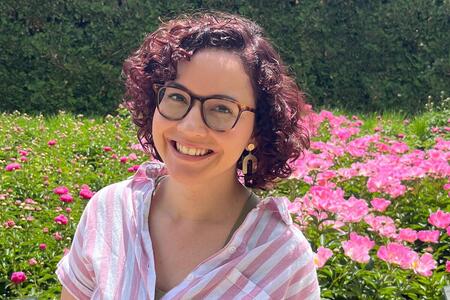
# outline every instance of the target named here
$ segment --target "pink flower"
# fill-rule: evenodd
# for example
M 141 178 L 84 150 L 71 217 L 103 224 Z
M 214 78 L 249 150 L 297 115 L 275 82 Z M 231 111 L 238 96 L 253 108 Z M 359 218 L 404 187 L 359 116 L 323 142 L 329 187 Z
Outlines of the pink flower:
M 323 266 L 327 261 L 333 254 L 333 252 L 329 249 L 321 246 L 321 247 L 318 248 L 317 253 L 314 258 L 314 262 L 317 267 L 319 268 L 323 267 Z
M 421 256 L 419 260 L 416 260 L 413 266 L 414 271 L 419 274 L 425 276 L 431 276 L 432 274 L 432 270 L 436 268 L 437 264 L 437 263 L 433 258 L 433 257 L 430 253 L 426 253 Z
M 433 225 L 439 228 L 441 228 L 443 229 L 450 225 L 450 213 L 447 213 L 440 210 L 437 211 L 437 212 L 430 214 L 429 219 L 428 217 L 428 222 Z
M 56 194 L 63 195 L 63 194 L 67 194 L 69 191 L 67 187 L 63 186 L 60 186 L 56 188 L 52 191 Z
M 382 236 L 387 237 L 395 237 L 396 232 L 396 228 L 393 219 L 389 217 L 385 216 L 374 216 L 372 213 L 364 217 L 365 222 L 371 226 L 370 230 L 377 232 Z
M 144 150 L 141 145 L 142 144 L 134 144 L 130 147 L 133 151 L 134 150 L 144 151 Z
M 44 232 L 42 233 L 48 233 L 49 231 L 50 230 L 46 227 L 44 227 L 42 231 Z
M 399 154 L 404 153 L 409 150 L 409 149 L 408 145 L 402 142 L 393 142 L 391 146 L 391 152 L 393 153 L 397 153 Z
M 11 219 L 7 220 L 7 221 L 3 223 L 3 226 L 8 229 L 8 228 L 12 228 L 16 225 L 14 221 Z
M 338 212 L 338 217 L 340 221 L 347 222 L 360 222 L 363 218 L 363 217 L 367 215 L 368 211 L 368 206 L 365 200 L 355 198 L 355 197 L 351 196 L 348 200 L 341 203 L 341 206 Z
M 69 207 L 68 207 L 64 210 L 66 210 L 66 212 L 70 214 L 72 211 L 73 210 Z
M 124 156 L 120 158 L 120 163 L 126 163 L 128 159 L 128 157 Z
M 347 128 L 339 127 L 331 130 L 331 133 L 335 136 L 342 141 L 345 141 L 351 137 L 351 136 L 359 133 L 359 128 Z
M 11 276 L 11 281 L 15 284 L 19 284 L 27 280 L 27 275 L 26 277 L 25 273 L 20 271 L 21 272 L 14 272 Z
M 103 149 L 105 152 L 109 152 L 112 151 L 112 148 L 108 146 L 104 146 Z
M 39 249 L 41 250 L 45 250 L 47 247 L 48 246 L 44 243 L 42 243 L 39 245 Z
M 37 260 L 34 258 L 32 258 L 28 260 L 28 264 L 31 266 L 33 266 L 37 264 Z
M 450 236 L 450 226 L 448 227 L 447 227 L 446 231 L 448 236 Z
M 94 194 L 89 188 L 83 188 L 85 189 L 81 189 L 79 194 L 81 198 L 86 199 L 91 199 Z
M 19 150 L 19 154 L 22 156 L 27 156 L 28 154 L 29 153 L 25 150 Z
M 325 186 L 330 184 L 329 180 L 335 177 L 337 172 L 328 170 L 317 174 L 317 178 L 316 179 L 318 184 L 322 186 Z
M 353 232 L 350 235 L 350 240 L 341 242 L 344 250 L 345 255 L 349 257 L 353 260 L 362 263 L 367 263 L 370 259 L 368 252 L 374 247 L 375 243 L 368 237 L 360 236 Z
M 128 172 L 135 172 L 139 169 L 140 165 L 135 165 L 127 169 Z
M 60 232 L 56 232 L 53 234 L 53 238 L 57 241 L 58 241 L 62 240 L 62 236 Z
M 21 155 L 20 160 L 24 162 L 28 161 L 28 158 L 24 156 L 22 156 Z
M 313 170 L 325 170 L 329 168 L 332 164 L 332 163 L 326 160 L 325 160 L 318 157 L 316 158 L 311 158 L 311 159 L 307 161 L 306 166 L 307 164 L 308 169 Z
M 56 144 L 58 142 L 55 140 L 49 140 L 47 144 L 50 146 L 52 146 Z
M 371 201 L 370 202 L 372 206 L 373 206 L 375 210 L 380 212 L 384 212 L 386 209 L 391 203 L 392 202 L 383 198 L 375 198 Z
M 367 187 L 369 191 L 369 192 L 374 193 L 374 192 L 383 191 L 389 184 L 389 179 L 384 176 L 374 176 L 369 178 L 367 182 Z
M 377 252 L 377 257 L 384 261 L 395 264 L 399 265 L 402 269 L 412 269 L 414 262 L 418 260 L 418 254 L 410 248 L 398 243 L 393 242 L 388 244 L 385 246 L 381 246 Z
M 446 263 L 446 267 L 445 271 L 450 273 L 450 260 L 447 260 Z
M 439 239 L 440 232 L 437 230 L 420 230 L 422 231 L 418 231 L 418 239 L 424 242 L 437 243 Z
M 69 194 L 64 194 L 60 196 L 60 199 L 62 202 L 69 203 L 73 202 L 73 197 Z
M 68 218 L 64 215 L 61 214 L 54 218 L 54 221 L 59 224 L 62 225 L 66 225 L 68 222 Z
M 417 239 L 417 233 L 415 230 L 408 228 L 403 228 L 405 229 L 400 229 L 399 232 L 398 239 L 404 241 L 406 241 L 412 243 Z
M 12 164 L 8 164 L 5 168 L 6 171 L 12 171 L 16 170 L 21 169 L 21 165 L 18 163 L 10 163 Z
M 321 186 L 312 186 L 309 191 L 305 196 L 304 199 L 309 205 L 316 209 L 321 210 L 337 213 L 340 210 L 341 204 L 345 201 L 344 196 L 344 191 L 338 188 L 337 189 L 333 189 L 329 187 Z
M 138 158 L 136 154 L 135 153 L 131 153 L 128 155 L 128 159 L 133 160 L 137 160 Z

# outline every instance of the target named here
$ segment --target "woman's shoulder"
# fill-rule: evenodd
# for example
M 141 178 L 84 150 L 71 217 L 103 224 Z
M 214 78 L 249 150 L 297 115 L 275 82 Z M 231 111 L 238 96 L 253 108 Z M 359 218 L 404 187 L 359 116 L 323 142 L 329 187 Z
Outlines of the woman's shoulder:
M 276 219 L 285 226 L 290 227 L 293 223 L 292 218 L 289 212 L 289 205 L 290 201 L 285 197 L 266 197 L 264 198 L 259 198 L 258 205 L 257 203 L 257 208 L 267 214 L 270 214 L 272 218 Z
M 284 286 L 288 289 L 283 293 L 295 295 L 299 291 L 309 287 L 308 283 L 316 282 L 316 277 L 314 263 L 314 256 L 310 244 L 296 223 L 294 223 L 289 212 L 289 207 L 290 201 L 284 197 L 269 197 L 261 199 L 254 213 L 249 216 L 249 222 L 243 227 L 248 229 L 241 235 L 245 238 L 235 240 L 240 241 L 244 241 L 242 248 L 245 252 L 246 257 L 238 262 L 235 267 L 242 274 L 262 289 L 269 295 L 274 295 L 280 293 L 274 286 L 278 286 L 279 282 L 290 282 L 295 286 L 289 291 L 288 285 Z M 258 268 L 253 264 L 248 265 L 248 261 L 258 262 Z M 312 287 L 316 288 L 316 283 L 312 283 Z M 265 270 L 265 272 L 259 272 L 259 270 Z M 265 275 L 269 274 L 270 279 Z M 239 249 L 240 245 L 235 247 Z
M 268 237 L 267 242 L 280 240 L 280 237 L 286 237 L 288 240 L 284 240 L 288 246 L 286 250 L 293 249 L 301 249 L 307 252 L 311 253 L 311 248 L 310 244 L 297 224 L 293 222 L 289 209 L 291 203 L 287 197 L 267 197 L 260 200 L 257 206 L 261 211 L 258 223 L 259 228 L 271 226 L 270 229 L 271 233 Z
M 166 173 L 165 165 L 158 162 L 150 161 L 141 164 L 136 172 L 131 176 L 124 180 L 107 185 L 94 194 L 85 209 L 87 213 L 94 214 L 99 218 L 107 217 L 113 213 L 124 211 L 128 214 L 132 214 L 134 215 L 139 212 L 147 196 L 151 192 L 154 187 L 155 180 L 160 176 Z
M 122 192 L 123 189 L 130 189 L 134 192 L 135 191 L 139 191 L 145 189 L 148 185 L 152 183 L 159 177 L 166 174 L 167 172 L 164 164 L 156 161 L 147 161 L 140 165 L 135 173 L 131 176 L 124 180 L 109 184 L 101 189 L 95 194 L 98 197 L 94 197 L 94 201 L 99 200 L 100 196 L 105 196 L 109 195 L 108 199 L 112 201 L 114 194 L 119 190 Z

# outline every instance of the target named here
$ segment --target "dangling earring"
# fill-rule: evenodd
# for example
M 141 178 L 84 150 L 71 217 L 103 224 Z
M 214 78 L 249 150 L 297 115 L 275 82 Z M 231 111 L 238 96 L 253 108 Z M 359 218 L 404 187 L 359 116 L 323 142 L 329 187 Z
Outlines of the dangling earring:
M 250 152 L 255 149 L 255 145 L 250 143 L 246 148 L 246 149 L 249 153 L 245 156 L 242 162 L 242 173 L 245 175 L 250 175 L 254 173 L 257 169 L 257 158 Z

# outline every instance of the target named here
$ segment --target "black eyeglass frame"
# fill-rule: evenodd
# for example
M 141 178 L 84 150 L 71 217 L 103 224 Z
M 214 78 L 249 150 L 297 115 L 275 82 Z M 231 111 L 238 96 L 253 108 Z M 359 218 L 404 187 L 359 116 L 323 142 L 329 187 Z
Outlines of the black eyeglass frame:
M 209 128 L 216 131 L 220 132 L 224 132 L 233 129 L 239 120 L 241 115 L 245 111 L 249 111 L 255 113 L 256 109 L 242 104 L 236 100 L 231 98 L 224 95 L 213 95 L 205 97 L 199 96 L 193 93 L 188 89 L 182 85 L 173 82 L 166 85 L 157 83 L 153 84 L 153 88 L 156 94 L 157 98 L 157 108 L 160 114 L 167 119 L 175 121 L 183 119 L 190 111 L 194 105 L 194 101 L 197 100 L 201 103 L 201 113 L 202 119 L 205 125 Z M 204 115 L 203 103 L 210 99 L 216 99 L 225 100 L 236 104 L 239 108 L 239 112 L 235 121 L 231 128 L 224 130 L 220 130 L 212 128 L 209 126 Z M 179 118 L 172 118 L 168 117 L 162 113 L 159 107 L 160 103 L 160 93 L 163 88 L 167 88 L 171 87 L 179 89 L 185 92 L 190 96 L 191 100 L 188 108 L 186 112 Z

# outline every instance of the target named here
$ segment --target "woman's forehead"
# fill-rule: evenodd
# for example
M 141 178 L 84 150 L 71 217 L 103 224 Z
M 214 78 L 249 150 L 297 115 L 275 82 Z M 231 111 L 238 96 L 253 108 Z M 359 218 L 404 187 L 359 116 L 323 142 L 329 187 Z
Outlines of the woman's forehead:
M 250 79 L 246 72 L 239 56 L 229 51 L 218 49 L 204 49 L 199 51 L 192 56 L 190 61 L 182 61 L 178 63 L 177 70 L 177 77 L 175 81 L 181 84 L 196 94 L 203 96 L 215 94 L 225 94 L 230 96 L 245 104 L 249 105 L 254 104 L 254 98 L 253 91 Z

